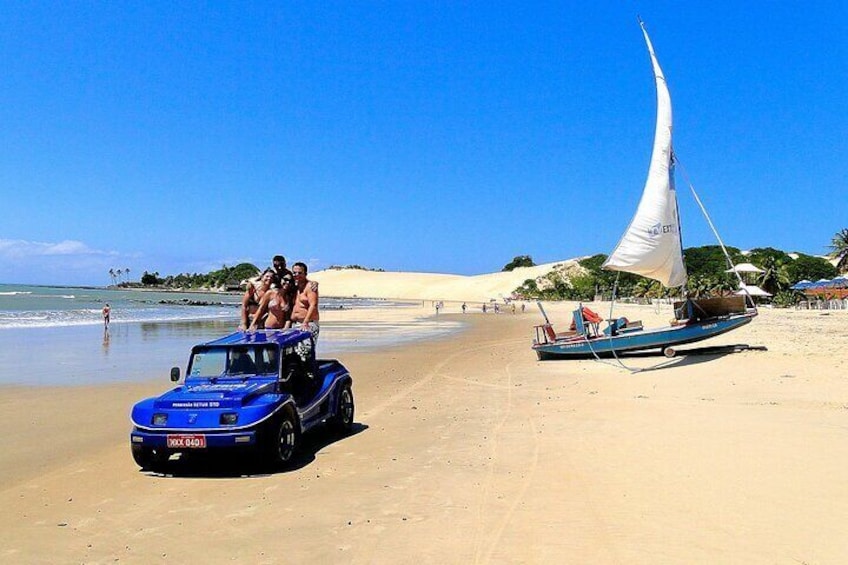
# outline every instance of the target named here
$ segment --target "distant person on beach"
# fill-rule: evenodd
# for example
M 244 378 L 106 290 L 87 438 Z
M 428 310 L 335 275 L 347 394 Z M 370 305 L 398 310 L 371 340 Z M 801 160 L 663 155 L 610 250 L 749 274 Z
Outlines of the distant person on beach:
M 487 305 L 484 303 L 482 306 L 482 312 L 485 314 L 487 311 Z
M 466 313 L 467 305 L 465 302 L 461 305 L 461 308 L 464 315 Z
M 526 306 L 525 303 L 522 302 L 521 307 L 521 312 L 524 313 L 525 313 Z
M 242 299 L 241 316 L 241 322 L 238 329 L 244 330 L 248 329 L 254 322 L 253 318 L 258 310 L 263 296 L 269 291 L 276 276 L 273 270 L 269 268 L 264 272 L 260 278 L 258 286 L 249 281 Z
M 104 322 L 104 328 L 108 328 L 110 322 L 111 308 L 109 304 L 105 304 L 105 305 L 102 310 L 102 314 Z
M 293 286 L 293 279 L 287 276 L 280 280 L 276 274 L 272 274 L 271 288 L 263 295 L 248 331 L 254 331 L 264 326 L 265 329 L 283 329 L 291 326 L 291 316 L 293 297 L 291 290 Z M 262 324 L 263 318 L 267 313 L 267 317 Z

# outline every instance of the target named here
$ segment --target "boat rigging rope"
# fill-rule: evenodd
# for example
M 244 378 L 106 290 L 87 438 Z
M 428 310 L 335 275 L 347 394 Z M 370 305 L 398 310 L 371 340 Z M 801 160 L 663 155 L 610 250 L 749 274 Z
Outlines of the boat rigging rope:
M 756 308 L 750 293 L 748 292 L 740 274 L 736 269 L 723 241 L 713 223 L 707 211 L 690 180 L 685 168 L 675 153 L 675 162 L 679 167 L 688 186 L 694 198 L 701 210 L 708 224 L 716 237 L 725 256 L 729 269 L 733 271 L 737 278 L 741 289 L 745 290 L 746 301 L 750 301 L 752 307 Z
M 750 301 L 751 306 L 756 309 L 753 299 L 747 290 L 740 274 L 736 269 L 726 247 L 688 176 L 685 168 L 676 153 L 673 160 L 681 171 L 686 182 L 696 202 L 719 243 L 729 267 L 736 276 L 741 288 L 745 291 L 746 301 Z M 624 364 L 618 356 L 615 348 L 612 343 L 613 339 L 613 333 L 611 329 L 609 333 L 610 350 L 617 364 L 632 373 L 640 372 L 659 368 L 668 362 L 662 362 L 650 367 L 640 368 L 630 367 Z M 615 280 L 610 305 L 608 324 L 612 325 L 614 307 L 616 299 L 620 272 L 617 272 Z M 596 361 L 615 366 L 615 364 L 601 358 L 595 350 L 587 331 L 583 336 Z M 659 304 L 657 308 L 659 313 Z
M 590 339 L 588 337 L 587 333 L 583 335 L 586 342 L 596 361 L 605 364 L 613 366 L 617 365 L 632 373 L 636 373 L 655 369 L 665 365 L 668 361 L 664 361 L 655 365 L 643 368 L 633 367 L 626 365 L 619 357 L 616 352 L 615 348 L 612 344 L 613 336 L 612 330 L 610 330 L 609 338 L 610 344 L 610 350 L 615 360 L 615 363 L 601 358 L 595 350 Z M 620 272 L 617 272 L 613 288 L 608 319 L 608 324 L 612 325 L 613 313 L 619 280 Z

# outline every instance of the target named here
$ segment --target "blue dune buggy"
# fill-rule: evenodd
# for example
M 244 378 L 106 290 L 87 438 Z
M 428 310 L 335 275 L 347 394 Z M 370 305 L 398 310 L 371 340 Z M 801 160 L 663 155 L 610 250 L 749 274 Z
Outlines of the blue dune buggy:
M 288 467 L 295 461 L 302 434 L 318 425 L 327 424 L 346 434 L 353 426 L 354 404 L 351 375 L 337 360 L 318 360 L 303 351 L 315 351 L 302 346 L 313 337 L 309 332 L 289 329 L 237 333 L 193 347 L 184 382 L 161 396 L 144 400 L 134 405 L 131 416 L 133 429 L 130 435 L 131 449 L 135 462 L 144 469 L 158 470 L 176 453 L 210 453 L 228 450 L 247 449 L 260 454 L 263 462 L 278 467 Z M 180 368 L 171 369 L 171 381 L 180 381 Z

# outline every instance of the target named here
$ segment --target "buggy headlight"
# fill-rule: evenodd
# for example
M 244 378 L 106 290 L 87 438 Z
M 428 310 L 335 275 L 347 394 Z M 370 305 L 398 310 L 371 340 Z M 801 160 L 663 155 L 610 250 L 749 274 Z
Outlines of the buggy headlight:
M 167 424 L 167 413 L 154 413 L 152 420 L 152 424 L 155 425 L 163 426 Z
M 238 413 L 222 413 L 219 420 L 221 425 L 233 425 L 237 423 L 238 417 Z

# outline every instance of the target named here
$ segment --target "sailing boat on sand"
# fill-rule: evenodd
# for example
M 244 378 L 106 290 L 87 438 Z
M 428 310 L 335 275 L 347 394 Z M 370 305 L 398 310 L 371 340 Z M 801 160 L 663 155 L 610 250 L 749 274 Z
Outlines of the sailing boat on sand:
M 672 111 L 669 91 L 644 23 L 639 21 L 651 60 L 657 90 L 657 118 L 653 150 L 647 180 L 635 215 L 615 249 L 602 266 L 606 269 L 631 273 L 656 280 L 670 288 L 685 286 L 687 275 L 683 260 L 681 233 L 674 180 L 675 159 L 672 148 Z M 548 359 L 615 355 L 621 352 L 660 349 L 669 357 L 675 354 L 674 346 L 703 340 L 731 331 L 748 323 L 758 314 L 752 300 L 749 306 L 745 296 L 687 299 L 674 304 L 675 318 L 669 326 L 651 329 L 643 328 L 641 322 L 632 322 L 624 318 L 606 320 L 607 327 L 601 329 L 602 318 L 582 305 L 574 313 L 570 332 L 556 333 L 543 309 L 546 324 L 537 326 L 533 347 L 540 359 Z

